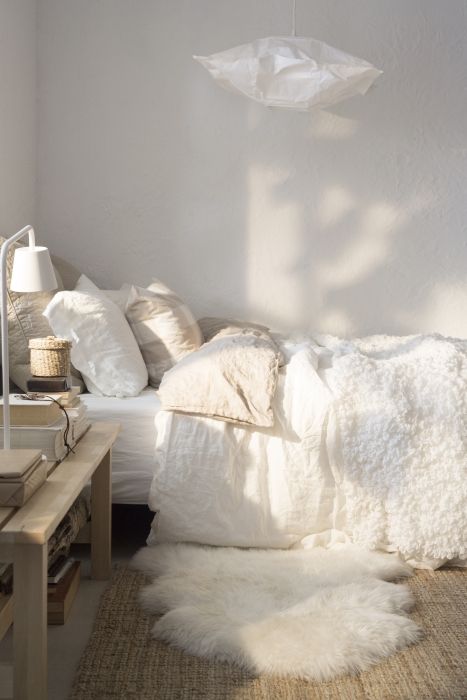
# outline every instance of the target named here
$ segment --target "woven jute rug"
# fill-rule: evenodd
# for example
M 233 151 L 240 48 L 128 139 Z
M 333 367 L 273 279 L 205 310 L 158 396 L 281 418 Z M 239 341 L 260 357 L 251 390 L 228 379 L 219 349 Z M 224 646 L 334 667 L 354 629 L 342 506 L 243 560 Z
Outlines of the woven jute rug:
M 311 699 L 328 700 L 436 700 L 467 698 L 467 571 L 455 569 L 418 573 L 408 582 L 418 600 L 413 617 L 426 631 L 422 642 L 404 650 L 357 676 L 346 676 L 331 682 L 309 682 L 265 676 L 254 677 L 236 667 L 188 655 L 151 638 L 150 629 L 155 619 L 140 610 L 137 593 L 146 582 L 144 575 L 121 566 L 114 572 L 111 584 L 103 596 L 93 632 L 81 660 L 73 686 L 71 700 L 104 700 L 112 698 L 142 700 L 302 700 Z

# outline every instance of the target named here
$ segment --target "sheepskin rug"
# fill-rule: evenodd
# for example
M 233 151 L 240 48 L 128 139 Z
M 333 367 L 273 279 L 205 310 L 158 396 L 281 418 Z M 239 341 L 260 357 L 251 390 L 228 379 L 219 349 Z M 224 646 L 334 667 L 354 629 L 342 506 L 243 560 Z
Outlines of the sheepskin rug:
M 365 551 L 349 544 L 329 551 L 319 548 L 304 550 L 244 550 L 232 548 L 214 548 L 183 544 L 162 544 L 141 549 L 133 559 L 133 566 L 156 579 L 141 592 L 141 603 L 147 611 L 160 614 L 152 629 L 152 635 L 192 654 L 239 664 L 255 674 L 267 673 L 298 678 L 324 680 L 346 673 L 359 671 L 421 638 L 421 630 L 406 614 L 413 606 L 413 597 L 406 586 L 387 581 L 411 575 L 411 568 L 392 555 Z

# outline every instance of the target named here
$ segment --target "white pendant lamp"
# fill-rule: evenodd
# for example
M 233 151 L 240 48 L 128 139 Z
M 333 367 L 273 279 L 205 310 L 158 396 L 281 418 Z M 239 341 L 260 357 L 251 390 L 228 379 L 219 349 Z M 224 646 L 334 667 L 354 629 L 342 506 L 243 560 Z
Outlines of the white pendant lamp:
M 293 0 L 293 34 L 289 36 L 267 37 L 206 57 L 194 56 L 209 72 L 215 81 L 225 89 L 241 94 L 267 106 L 306 111 L 316 108 L 325 108 L 358 94 L 365 94 L 370 86 L 382 72 L 367 61 L 353 56 L 316 39 L 295 36 L 295 0 Z

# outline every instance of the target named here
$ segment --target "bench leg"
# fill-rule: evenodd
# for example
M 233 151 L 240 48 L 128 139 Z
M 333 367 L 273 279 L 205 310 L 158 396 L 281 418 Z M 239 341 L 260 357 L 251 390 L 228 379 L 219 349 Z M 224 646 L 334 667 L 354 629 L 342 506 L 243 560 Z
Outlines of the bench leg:
M 14 700 L 47 700 L 47 544 L 16 544 L 14 548 L 14 625 L 13 629 L 14 659 Z
M 111 570 L 111 450 L 109 450 L 92 476 L 91 489 L 91 575 L 93 579 L 102 580 L 110 578 Z

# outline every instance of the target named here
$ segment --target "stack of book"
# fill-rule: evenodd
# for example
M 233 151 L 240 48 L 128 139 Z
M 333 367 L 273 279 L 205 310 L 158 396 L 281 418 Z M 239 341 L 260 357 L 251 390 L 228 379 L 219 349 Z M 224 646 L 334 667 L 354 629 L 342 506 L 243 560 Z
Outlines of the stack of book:
M 82 402 L 79 395 L 80 389 L 76 386 L 71 388 L 67 391 L 47 393 L 47 396 L 59 403 L 61 407 L 65 410 L 69 420 L 70 426 L 70 433 L 68 436 L 68 441 L 72 448 L 90 427 L 90 422 L 87 413 L 86 405 Z
M 48 624 L 64 624 L 68 615 L 78 589 L 80 580 L 80 562 L 62 554 L 48 567 L 48 584 L 47 591 L 48 613 Z M 11 595 L 13 591 L 13 564 L 0 564 L 0 596 L 6 597 Z
M 86 407 L 81 401 L 78 387 L 73 387 L 67 391 L 45 392 L 31 393 L 27 395 L 10 395 L 11 445 L 12 449 L 27 448 L 33 448 L 41 451 L 46 457 L 47 461 L 54 462 L 62 460 L 68 454 L 68 447 L 72 448 L 87 430 L 90 425 L 86 412 Z M 3 424 L 3 401 L 0 401 L 0 420 Z M 3 447 L 3 434 L 0 434 L 0 447 Z
M 1 450 L 0 455 L 0 507 L 21 507 L 29 498 L 44 482 L 47 476 L 47 463 L 38 449 L 21 449 L 19 450 Z
M 48 568 L 48 589 L 47 593 L 48 611 L 48 624 L 64 624 L 65 622 L 78 589 L 80 580 L 80 562 L 61 554 L 59 559 Z
M 11 595 L 13 588 L 13 563 L 0 563 L 0 595 L 5 595 L 3 596 Z

